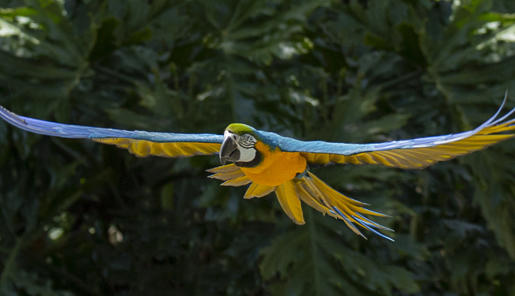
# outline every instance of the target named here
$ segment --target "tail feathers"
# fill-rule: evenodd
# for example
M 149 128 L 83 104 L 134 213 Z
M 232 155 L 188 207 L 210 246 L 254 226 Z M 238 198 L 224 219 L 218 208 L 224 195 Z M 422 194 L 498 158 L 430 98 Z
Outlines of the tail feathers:
M 293 222 L 299 225 L 305 224 L 301 203 L 298 196 L 296 188 L 295 183 L 291 181 L 289 181 L 277 186 L 275 192 L 278 200 L 283 210 Z
M 244 196 L 245 199 L 256 198 L 265 196 L 272 192 L 275 192 L 280 205 L 288 217 L 295 223 L 300 225 L 305 223 L 301 204 L 301 200 L 305 203 L 323 214 L 327 214 L 337 219 L 342 219 L 346 226 L 356 234 L 366 238 L 360 230 L 359 227 L 370 231 L 388 240 L 393 241 L 393 239 L 383 234 L 378 230 L 387 231 L 394 231 L 375 222 L 364 216 L 367 215 L 384 217 L 385 215 L 365 208 L 367 204 L 348 197 L 340 193 L 325 183 L 309 171 L 301 176 L 277 186 L 270 186 L 253 183 L 243 172 L 240 168 L 233 164 L 230 164 L 206 170 L 213 174 L 208 177 L 224 181 L 223 186 L 241 186 L 251 183 Z
M 246 185 L 252 182 L 246 175 L 232 179 L 226 181 L 221 184 L 223 186 L 232 186 L 236 187 Z
M 240 172 L 242 175 L 243 173 L 239 167 L 233 164 L 226 164 L 228 165 L 224 165 L 209 169 L 206 170 L 207 172 L 215 174 L 222 173 Z M 209 176 L 212 177 L 213 175 Z
M 220 185 L 225 186 L 233 186 L 237 187 L 249 184 L 251 181 L 243 172 L 240 168 L 233 164 L 229 164 L 205 170 L 208 172 L 213 174 L 207 177 L 225 181 Z M 275 187 L 264 186 L 253 183 L 249 188 L 253 187 L 253 192 L 246 191 L 245 198 L 261 197 L 269 193 L 275 189 Z
M 216 167 L 206 171 L 214 174 L 208 176 L 208 177 L 224 181 L 226 181 L 221 185 L 226 186 L 240 186 L 245 185 L 251 182 L 239 168 L 233 164 Z
M 277 189 L 276 188 L 275 186 L 259 185 L 261 184 L 252 183 L 248 188 L 244 196 L 245 199 L 250 199 L 255 197 L 259 198 L 267 195 Z
M 329 186 L 309 171 L 305 175 L 293 181 L 297 192 L 301 200 L 310 206 L 324 214 L 327 214 L 335 218 L 343 220 L 347 227 L 352 230 L 355 234 L 365 237 L 357 226 L 364 228 L 388 240 L 393 241 L 393 239 L 378 231 L 379 230 L 394 231 L 365 217 L 362 214 L 385 217 L 386 215 L 364 208 L 366 204 L 345 196 Z

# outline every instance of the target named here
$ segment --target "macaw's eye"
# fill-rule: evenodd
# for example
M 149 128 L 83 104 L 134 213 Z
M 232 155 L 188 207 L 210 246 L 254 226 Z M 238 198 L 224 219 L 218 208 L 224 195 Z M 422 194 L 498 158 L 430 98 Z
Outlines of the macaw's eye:
M 242 134 L 244 135 L 240 136 L 238 144 L 242 147 L 245 148 L 253 148 L 257 141 L 252 135 L 248 134 Z

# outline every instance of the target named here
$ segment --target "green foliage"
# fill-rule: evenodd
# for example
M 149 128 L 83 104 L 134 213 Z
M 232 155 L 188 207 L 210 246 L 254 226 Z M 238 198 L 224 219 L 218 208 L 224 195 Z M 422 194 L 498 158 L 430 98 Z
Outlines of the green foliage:
M 142 130 L 219 133 L 232 121 L 301 138 L 351 142 L 375 142 L 468 130 L 489 117 L 500 103 L 506 89 L 515 91 L 515 5 L 512 0 L 412 1 L 378 0 L 320 1 L 234 0 L 219 1 L 59 0 L 0 0 L 0 103 L 19 114 L 62 122 Z M 343 192 L 366 202 L 393 217 L 380 221 L 395 229 L 395 244 L 370 235 L 367 241 L 352 234 L 343 224 L 305 207 L 307 225 L 293 226 L 272 196 L 243 202 L 243 188 L 225 188 L 205 177 L 204 170 L 217 164 L 216 158 L 202 157 L 188 159 L 136 158 L 114 147 L 82 141 L 42 137 L 14 129 L 1 122 L 0 127 L 0 267 L 0 290 L 2 295 L 379 295 L 515 295 L 515 198 L 515 140 L 419 172 L 368 166 L 335 166 L 313 169 L 322 179 Z

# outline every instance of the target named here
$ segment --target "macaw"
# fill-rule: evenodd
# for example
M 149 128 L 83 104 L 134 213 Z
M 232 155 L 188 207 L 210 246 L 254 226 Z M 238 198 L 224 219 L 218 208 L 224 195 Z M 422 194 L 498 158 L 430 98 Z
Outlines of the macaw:
M 12 125 L 33 133 L 66 138 L 82 138 L 127 149 L 131 153 L 141 157 L 152 155 L 166 157 L 187 157 L 197 155 L 212 155 L 217 154 L 222 165 L 208 170 L 210 177 L 224 181 L 221 186 L 242 186 L 250 184 L 242 198 L 248 199 L 263 197 L 274 192 L 284 212 L 295 224 L 305 224 L 301 201 L 325 215 L 342 220 L 351 231 L 365 238 L 358 227 L 368 230 L 386 239 L 393 241 L 393 239 L 379 231 L 394 231 L 364 216 L 387 216 L 381 213 L 365 208 L 366 204 L 340 193 L 315 176 L 309 169 L 309 165 L 346 164 L 376 164 L 405 169 L 421 169 L 440 161 L 443 161 L 478 150 L 515 136 L 515 118 L 510 118 L 515 112 L 515 107 L 501 117 L 500 114 L 506 102 L 507 95 L 495 114 L 485 122 L 472 130 L 460 133 L 380 143 L 361 144 L 339 143 L 319 141 L 303 141 L 256 129 L 246 124 L 236 123 L 229 124 L 222 135 L 212 134 L 194 134 L 133 131 L 64 124 L 36 119 L 17 115 L 0 106 L 0 117 Z

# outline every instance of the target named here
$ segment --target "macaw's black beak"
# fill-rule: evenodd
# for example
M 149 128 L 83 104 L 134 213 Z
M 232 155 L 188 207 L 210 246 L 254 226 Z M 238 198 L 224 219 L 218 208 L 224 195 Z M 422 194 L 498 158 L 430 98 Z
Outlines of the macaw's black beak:
M 219 156 L 221 164 L 225 164 L 228 162 L 235 162 L 239 161 L 240 157 L 240 153 L 234 140 L 232 137 L 226 137 L 223 142 L 220 149 Z

